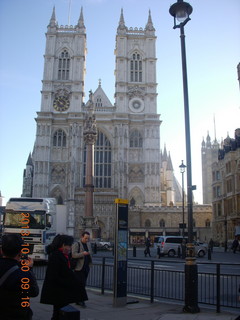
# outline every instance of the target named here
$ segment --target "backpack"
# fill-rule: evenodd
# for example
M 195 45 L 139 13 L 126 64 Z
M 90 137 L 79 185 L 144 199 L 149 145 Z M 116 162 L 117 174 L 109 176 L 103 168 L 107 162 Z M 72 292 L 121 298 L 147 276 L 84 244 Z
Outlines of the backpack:
M 70 266 L 73 271 L 75 269 L 79 258 L 73 258 L 72 256 L 72 252 L 70 255 Z M 78 241 L 78 249 L 77 253 L 81 252 L 80 251 L 80 244 Z

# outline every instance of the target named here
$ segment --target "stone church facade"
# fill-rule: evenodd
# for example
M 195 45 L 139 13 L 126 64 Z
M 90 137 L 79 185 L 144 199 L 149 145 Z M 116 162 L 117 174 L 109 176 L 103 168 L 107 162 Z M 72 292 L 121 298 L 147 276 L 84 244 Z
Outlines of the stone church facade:
M 112 104 L 102 89 L 101 82 L 93 94 L 98 135 L 95 148 L 94 199 L 94 215 L 102 236 L 111 238 L 112 234 L 115 210 L 114 198 L 124 198 L 137 205 L 161 206 L 160 179 L 160 116 L 157 112 L 156 53 L 155 46 L 156 38 L 150 12 L 145 29 L 126 28 L 122 11 L 121 13 L 116 35 L 115 60 L 115 103 Z M 84 80 L 86 68 L 86 32 L 82 9 L 76 26 L 58 26 L 54 9 L 47 29 L 41 104 L 41 108 L 36 117 L 37 127 L 36 138 L 31 160 L 28 159 L 22 194 L 35 197 L 55 197 L 59 204 L 65 205 L 68 231 L 76 236 L 80 227 L 84 210 L 84 201 L 85 197 L 84 186 L 86 159 L 85 147 L 83 137 L 84 116 L 88 111 L 88 100 L 85 104 Z
M 115 61 L 115 100 L 112 104 L 103 89 L 100 80 L 98 87 L 91 95 L 94 106 L 94 115 L 96 120 L 97 138 L 94 148 L 94 196 L 93 205 L 94 223 L 98 233 L 94 235 L 106 239 L 113 239 L 115 215 L 116 210 L 114 200 L 120 198 L 129 199 L 129 226 L 130 242 L 136 242 L 140 232 L 142 238 L 162 234 L 180 234 L 179 225 L 182 221 L 181 196 L 181 188 L 174 176 L 171 158 L 164 146 L 164 152 L 160 151 L 160 130 L 161 120 L 157 110 L 156 53 L 156 37 L 150 11 L 148 15 L 145 28 L 128 28 L 125 24 L 123 12 L 121 10 L 119 22 L 116 32 Z M 29 155 L 24 173 L 22 196 L 39 197 L 55 197 L 65 214 L 67 232 L 78 239 L 80 231 L 89 227 L 84 224 L 86 161 L 86 147 L 84 141 L 84 123 L 90 104 L 84 86 L 87 54 L 86 31 L 82 8 L 76 26 L 59 26 L 56 19 L 55 8 L 53 10 L 46 34 L 46 47 L 44 57 L 44 69 L 41 94 L 41 107 L 36 118 L 36 136 L 33 152 Z M 210 228 L 211 213 L 209 209 L 194 209 L 194 214 L 201 213 L 202 221 L 200 228 Z M 195 230 L 196 238 L 201 234 Z

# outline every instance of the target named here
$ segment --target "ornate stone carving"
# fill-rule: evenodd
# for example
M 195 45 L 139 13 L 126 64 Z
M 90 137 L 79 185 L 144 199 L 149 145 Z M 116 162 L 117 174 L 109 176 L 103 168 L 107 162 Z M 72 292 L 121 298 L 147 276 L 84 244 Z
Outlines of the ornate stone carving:
M 59 86 L 54 86 L 55 96 L 55 97 L 64 96 L 69 99 L 70 98 L 71 86 L 67 85 L 69 86 L 63 85 L 57 85 Z
M 129 97 L 129 100 L 135 97 L 138 97 L 142 99 L 143 100 L 144 100 L 145 92 L 145 87 L 141 87 L 136 86 L 132 87 L 128 87 L 128 91 L 127 93 Z
M 129 170 L 129 181 L 132 182 L 142 182 L 144 179 L 144 169 L 142 165 L 130 165 Z
M 86 112 L 85 117 L 83 133 L 85 143 L 88 144 L 95 144 L 97 137 L 97 133 L 96 120 L 94 112 L 94 108 L 93 97 L 92 91 L 90 91 L 89 96 L 89 105 L 88 112 Z

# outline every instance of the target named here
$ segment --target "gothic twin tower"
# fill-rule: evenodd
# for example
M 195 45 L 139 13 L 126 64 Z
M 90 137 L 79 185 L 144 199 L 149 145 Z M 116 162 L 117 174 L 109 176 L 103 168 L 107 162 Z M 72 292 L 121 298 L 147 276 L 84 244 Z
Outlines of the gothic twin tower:
M 100 82 L 92 97 L 97 129 L 97 138 L 94 149 L 94 216 L 103 237 L 111 238 L 112 234 L 115 212 L 114 198 L 120 198 L 128 199 L 136 206 L 161 206 L 161 187 L 160 177 L 161 173 L 160 134 L 160 116 L 157 111 L 156 54 L 155 46 L 156 38 L 150 11 L 145 28 L 128 28 L 125 24 L 122 10 L 116 34 L 115 61 L 115 91 L 115 101 L 113 105 L 104 92 Z M 76 26 L 58 26 L 54 9 L 47 29 L 41 97 L 41 108 L 37 115 L 36 121 L 37 125 L 35 145 L 32 153 L 29 157 L 24 174 L 23 196 L 44 197 L 55 197 L 59 203 L 66 207 L 66 222 L 69 232 L 77 236 L 83 222 L 85 200 L 86 168 L 86 146 L 84 140 L 84 120 L 89 107 L 89 101 L 84 103 L 85 92 L 84 85 L 86 65 L 86 31 L 82 9 Z

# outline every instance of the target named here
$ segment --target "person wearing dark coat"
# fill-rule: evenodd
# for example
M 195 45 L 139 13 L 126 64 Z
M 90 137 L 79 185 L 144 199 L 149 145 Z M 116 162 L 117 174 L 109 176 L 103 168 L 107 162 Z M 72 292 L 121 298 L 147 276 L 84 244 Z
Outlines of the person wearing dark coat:
M 50 246 L 49 251 L 49 258 L 45 277 L 41 293 L 40 303 L 53 305 L 53 309 L 52 320 L 58 320 L 60 316 L 60 309 L 68 304 L 77 302 L 80 298 L 79 293 L 79 285 L 76 277 L 73 271 L 70 267 L 69 254 L 71 251 L 71 247 L 73 243 L 73 237 L 66 235 L 57 235 Z
M 151 256 L 150 249 L 151 245 L 150 238 L 147 238 L 145 244 L 145 248 L 144 253 L 146 258 L 147 254 L 148 254 L 150 258 Z
M 30 307 L 30 297 L 36 297 L 39 293 L 39 288 L 34 273 L 30 270 L 33 265 L 33 260 L 30 258 L 22 258 L 21 250 L 25 244 L 19 234 L 9 234 L 7 235 L 3 235 L 2 240 L 2 256 L 0 259 L 0 319 L 5 320 L 31 320 L 33 312 Z
M 232 245 L 231 249 L 232 248 L 234 254 L 235 254 L 238 247 L 239 246 L 238 237 L 235 237 L 234 241 L 233 241 Z

